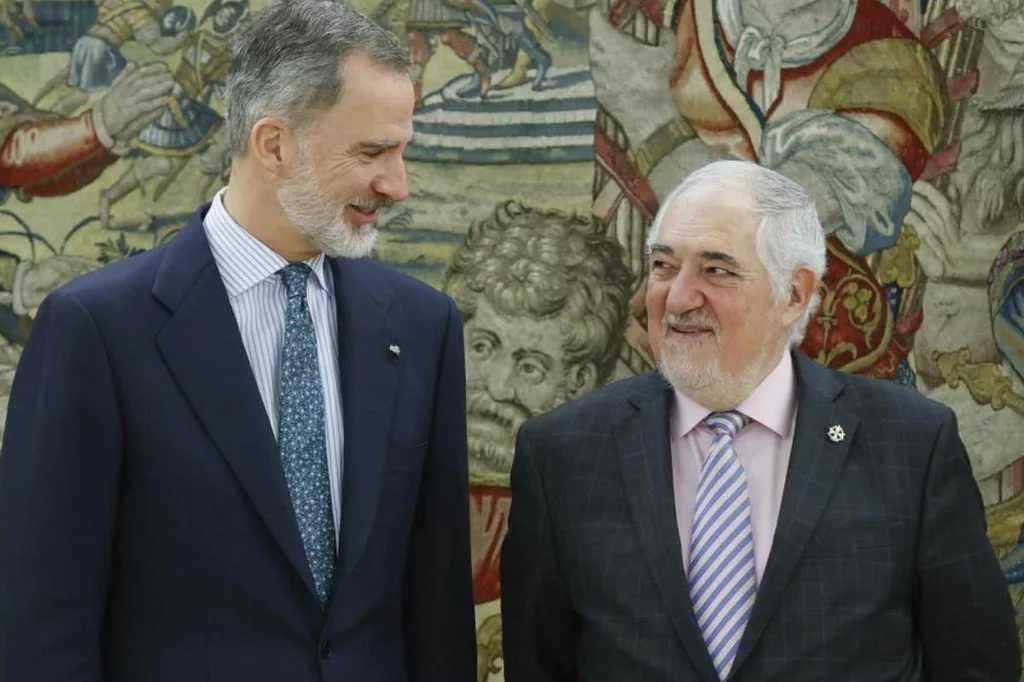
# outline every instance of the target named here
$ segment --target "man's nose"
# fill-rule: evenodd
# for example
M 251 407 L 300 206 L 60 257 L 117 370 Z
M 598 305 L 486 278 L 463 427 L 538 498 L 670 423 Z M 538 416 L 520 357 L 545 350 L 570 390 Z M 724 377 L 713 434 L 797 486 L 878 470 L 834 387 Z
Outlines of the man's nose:
M 407 198 L 409 193 L 408 189 L 406 169 L 402 157 L 397 157 L 389 167 L 386 172 L 377 177 L 374 188 L 378 193 L 387 197 L 393 201 L 401 201 Z
M 512 367 L 504 363 L 496 363 L 488 373 L 485 380 L 485 384 L 489 395 L 496 401 L 509 401 L 513 400 L 515 396 L 515 392 L 512 386 L 512 375 L 513 371 Z
M 696 279 L 691 273 L 681 270 L 671 285 L 667 294 L 665 308 L 667 313 L 678 315 L 700 308 L 706 304 L 706 298 Z

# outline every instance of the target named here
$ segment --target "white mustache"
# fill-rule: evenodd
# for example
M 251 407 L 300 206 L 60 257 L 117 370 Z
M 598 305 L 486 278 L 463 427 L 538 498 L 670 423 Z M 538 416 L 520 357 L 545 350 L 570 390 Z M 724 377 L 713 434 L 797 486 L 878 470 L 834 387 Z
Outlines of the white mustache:
M 387 201 L 381 199 L 365 198 L 356 198 L 349 201 L 348 204 L 363 211 L 370 212 L 377 210 L 387 204 Z
M 680 325 L 686 325 L 698 327 L 705 327 L 712 330 L 715 334 L 719 332 L 719 325 L 717 319 L 706 313 L 698 311 L 694 311 L 680 315 L 670 313 L 666 313 L 663 319 L 663 327 L 666 329 L 673 326 Z

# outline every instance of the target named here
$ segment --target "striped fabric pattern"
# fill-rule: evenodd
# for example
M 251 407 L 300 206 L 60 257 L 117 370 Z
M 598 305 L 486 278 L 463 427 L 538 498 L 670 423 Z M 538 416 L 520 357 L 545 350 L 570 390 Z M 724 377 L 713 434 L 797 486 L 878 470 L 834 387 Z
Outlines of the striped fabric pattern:
M 278 398 L 287 303 L 286 288 L 278 273 L 289 262 L 251 235 L 230 216 L 223 206 L 223 188 L 214 199 L 204 221 L 204 228 L 241 334 L 241 338 L 270 424 L 277 439 L 279 415 Z M 314 327 L 320 376 L 323 384 L 328 470 L 336 536 L 340 521 L 344 437 L 338 360 L 337 313 L 331 269 L 322 253 L 304 262 L 313 271 L 307 282 L 307 300 Z
M 695 616 L 720 680 L 726 680 L 754 604 L 756 588 L 754 548 L 749 501 L 745 474 L 734 448 L 734 437 L 749 420 L 737 411 L 711 414 L 704 422 L 715 433 L 709 453 L 703 462 L 695 506 L 688 578 Z
M 486 100 L 480 101 L 479 96 L 461 97 L 457 92 L 471 80 L 471 74 L 460 75 L 424 98 L 424 106 L 414 117 L 414 138 L 403 157 L 410 161 L 445 162 L 479 164 L 531 163 L 540 164 L 588 161 L 593 159 L 594 125 L 597 109 L 594 85 L 586 67 L 554 67 L 548 72 L 547 85 L 538 91 L 527 85 L 501 91 L 491 91 Z M 494 74 L 495 83 L 504 74 Z

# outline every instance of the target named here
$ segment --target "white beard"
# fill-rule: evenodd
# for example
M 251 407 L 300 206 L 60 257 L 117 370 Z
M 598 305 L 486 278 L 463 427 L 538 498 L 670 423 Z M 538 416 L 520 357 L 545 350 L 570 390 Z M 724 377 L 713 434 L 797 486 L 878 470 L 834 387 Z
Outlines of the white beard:
M 357 227 L 350 225 L 343 215 L 346 206 L 353 205 L 365 208 L 374 208 L 376 203 L 358 199 L 341 201 L 332 199 L 318 184 L 315 171 L 315 154 L 311 145 L 301 144 L 299 161 L 291 178 L 280 187 L 277 194 L 279 204 L 284 214 L 299 231 L 317 245 L 327 256 L 357 259 L 370 255 L 378 237 L 378 231 L 373 224 Z

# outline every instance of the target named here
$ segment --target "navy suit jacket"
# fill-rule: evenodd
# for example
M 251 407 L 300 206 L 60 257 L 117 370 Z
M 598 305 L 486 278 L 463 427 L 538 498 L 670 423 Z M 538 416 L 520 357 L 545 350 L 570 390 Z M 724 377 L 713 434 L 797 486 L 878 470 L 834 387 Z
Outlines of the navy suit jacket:
M 167 244 L 73 281 L 50 295 L 40 308 L 13 385 L 0 465 L 0 679 L 10 682 L 406 682 L 472 682 L 476 676 L 469 531 L 463 342 L 459 314 L 451 300 L 422 283 L 368 260 L 329 260 L 335 281 L 345 441 L 339 560 L 328 613 L 319 607 L 284 479 L 279 454 L 226 294 L 201 223 L 208 204 Z

